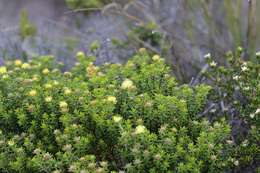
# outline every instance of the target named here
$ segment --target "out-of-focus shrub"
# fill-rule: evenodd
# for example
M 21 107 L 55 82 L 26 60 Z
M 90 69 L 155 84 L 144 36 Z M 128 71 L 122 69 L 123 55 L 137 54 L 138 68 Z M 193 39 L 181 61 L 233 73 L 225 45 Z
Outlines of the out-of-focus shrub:
M 235 54 L 229 52 L 226 57 L 228 62 L 228 66 L 222 66 L 217 64 L 210 55 L 205 56 L 211 69 L 204 75 L 209 79 L 211 84 L 214 89 L 211 91 L 210 100 L 214 104 L 219 106 L 209 110 L 209 114 L 212 118 L 217 119 L 224 116 L 231 122 L 233 140 L 231 142 L 235 149 L 234 151 L 240 167 L 241 169 L 246 168 L 250 168 L 254 171 L 259 164 L 260 144 L 259 146 L 260 137 L 259 132 L 260 123 L 259 119 L 260 111 L 260 53 L 256 53 L 256 59 L 248 61 L 242 59 L 243 50 L 240 46 Z

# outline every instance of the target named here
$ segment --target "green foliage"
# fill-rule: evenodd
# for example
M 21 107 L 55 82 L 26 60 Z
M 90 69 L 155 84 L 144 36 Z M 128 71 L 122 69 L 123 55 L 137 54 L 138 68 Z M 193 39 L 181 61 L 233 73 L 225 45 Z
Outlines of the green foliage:
M 55 62 L 52 56 L 39 57 L 27 63 L 17 60 L 10 62 L 0 68 L 0 172 L 73 172 L 77 173 L 88 172 L 106 172 L 123 170 L 129 172 L 221 172 L 228 169 L 232 163 L 232 146 L 226 142 L 230 137 L 230 129 L 224 120 L 211 124 L 206 119 L 201 119 L 197 116 L 202 110 L 206 102 L 206 98 L 211 89 L 209 86 L 203 85 L 192 87 L 185 85 L 179 85 L 160 56 L 156 55 L 151 58 L 143 48 L 139 53 L 123 65 L 117 64 L 105 64 L 98 67 L 94 65 L 95 58 L 86 56 L 82 51 L 77 54 L 78 63 L 69 71 L 63 73 L 60 69 L 60 64 Z
M 97 40 L 93 41 L 90 45 L 90 49 L 91 51 L 95 51 L 99 49 L 101 46 L 100 42 Z
M 211 93 L 210 99 L 215 102 L 221 102 L 222 106 L 222 112 L 220 112 L 220 115 L 225 115 L 232 121 L 241 121 L 243 126 L 242 128 L 246 129 L 246 134 L 241 131 L 238 131 L 235 125 L 233 128 L 235 132 L 235 137 L 233 142 L 236 148 L 235 150 L 236 156 L 241 168 L 255 164 L 259 163 L 259 159 L 260 149 L 259 145 L 260 135 L 259 127 L 260 103 L 260 55 L 258 52 L 256 55 L 257 60 L 253 62 L 254 61 L 246 61 L 240 58 L 242 56 L 243 50 L 240 46 L 235 55 L 229 52 L 227 55 L 228 67 L 219 66 L 214 62 L 210 56 L 206 56 L 210 66 L 211 66 L 211 70 L 205 74 L 211 81 L 214 88 Z M 215 117 L 217 114 L 215 112 Z
M 160 45 L 162 38 L 162 33 L 161 33 L 157 31 L 157 27 L 155 23 L 152 22 L 150 23 L 139 26 L 133 27 L 129 34 L 130 37 L 137 37 L 141 40 L 145 42 L 150 44 L 150 45 L 155 47 Z
M 29 21 L 27 12 L 24 10 L 22 10 L 20 18 L 19 31 L 21 33 L 19 33 L 22 40 L 23 40 L 27 37 L 32 37 L 36 35 L 37 31 L 36 26 Z
M 65 0 L 68 7 L 74 9 L 92 8 L 100 7 L 104 5 L 106 3 L 111 2 L 107 0 Z

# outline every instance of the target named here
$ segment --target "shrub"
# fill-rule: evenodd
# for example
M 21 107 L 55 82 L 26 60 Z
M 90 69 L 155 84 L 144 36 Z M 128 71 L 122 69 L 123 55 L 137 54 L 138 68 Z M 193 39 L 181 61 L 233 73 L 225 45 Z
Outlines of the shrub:
M 213 108 L 212 118 L 216 118 L 226 116 L 232 126 L 233 145 L 235 149 L 234 151 L 239 164 L 240 169 L 251 167 L 254 171 L 258 165 L 259 167 L 259 155 L 260 151 L 259 144 L 259 126 L 260 104 L 260 54 L 256 53 L 256 59 L 249 61 L 242 60 L 243 49 L 239 47 L 235 55 L 231 52 L 227 53 L 228 67 L 218 65 L 214 62 L 211 56 L 207 56 L 207 61 L 211 67 L 210 71 L 206 73 L 206 75 L 210 81 L 213 87 L 209 100 L 219 106 L 220 109 Z
M 178 85 L 169 68 L 164 64 L 164 60 L 157 55 L 150 57 L 143 48 L 140 52 L 125 64 L 105 64 L 101 66 L 95 66 L 93 57 L 86 57 L 81 51 L 77 55 L 78 62 L 70 71 L 62 72 L 61 64 L 55 62 L 53 57 L 49 56 L 40 57 L 27 62 L 16 60 L 12 62 L 7 62 L 5 66 L 0 67 L 0 168 L 1 172 L 86 172 L 104 172 L 124 170 L 128 172 L 220 172 L 229 168 L 232 164 L 231 147 L 226 141 L 230 139 L 230 128 L 224 120 L 211 124 L 205 119 L 196 117 L 203 109 L 207 96 L 211 89 L 208 85 L 200 85 L 192 88 L 187 85 Z
M 29 21 L 28 14 L 26 10 L 22 10 L 20 18 L 19 29 L 19 34 L 22 40 L 23 40 L 28 37 L 32 37 L 36 35 L 37 31 L 37 29 L 35 25 Z
M 86 0 L 88 1 L 84 0 L 65 0 L 66 3 L 69 8 L 76 9 L 89 8 L 93 8 L 100 7 L 104 5 L 104 3 L 108 3 L 111 1 L 107 0 Z

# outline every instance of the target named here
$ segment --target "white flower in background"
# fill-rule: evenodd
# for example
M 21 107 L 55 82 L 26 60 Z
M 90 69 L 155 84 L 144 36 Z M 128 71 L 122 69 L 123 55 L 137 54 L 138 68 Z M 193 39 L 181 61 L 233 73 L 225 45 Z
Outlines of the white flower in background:
M 214 61 L 212 61 L 209 65 L 212 67 L 216 67 L 217 65 L 218 64 Z
M 145 132 L 146 128 L 146 127 L 142 125 L 138 125 L 135 130 L 135 134 L 140 134 Z
M 241 68 L 242 72 L 248 71 L 248 67 L 246 65 L 242 65 Z
M 211 54 L 209 53 L 203 56 L 205 57 L 203 58 L 207 59 L 211 58 Z
M 122 119 L 122 117 L 118 116 L 113 116 L 113 121 L 117 123 L 121 121 Z
M 252 112 L 250 115 L 250 119 L 251 117 L 253 119 L 255 116 L 254 112 L 253 114 Z
M 239 161 L 237 159 L 234 163 L 235 166 L 238 166 L 239 165 Z
M 129 79 L 125 79 L 122 84 L 121 87 L 123 89 L 133 89 L 134 87 L 133 81 L 132 81 Z
M 246 91 L 249 91 L 250 89 L 251 88 L 247 86 L 247 87 L 242 88 Z
M 233 141 L 231 140 L 226 140 L 226 142 L 230 145 L 234 144 L 233 143 Z
M 260 51 L 256 53 L 256 56 L 259 56 L 260 58 Z
M 244 140 L 242 143 L 242 144 L 245 148 L 248 144 L 248 140 Z
M 255 113 L 255 114 L 259 114 L 260 112 L 260 108 L 258 108 Z
M 232 78 L 237 81 L 238 80 L 240 79 L 240 76 L 236 75 Z

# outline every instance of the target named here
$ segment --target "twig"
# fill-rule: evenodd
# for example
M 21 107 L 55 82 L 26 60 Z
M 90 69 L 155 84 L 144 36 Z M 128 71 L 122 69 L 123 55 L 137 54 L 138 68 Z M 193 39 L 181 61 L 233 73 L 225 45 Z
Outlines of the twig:
M 104 8 L 80 8 L 82 9 L 78 9 L 67 11 L 63 14 L 68 14 L 80 12 L 94 11 L 100 11 Z

